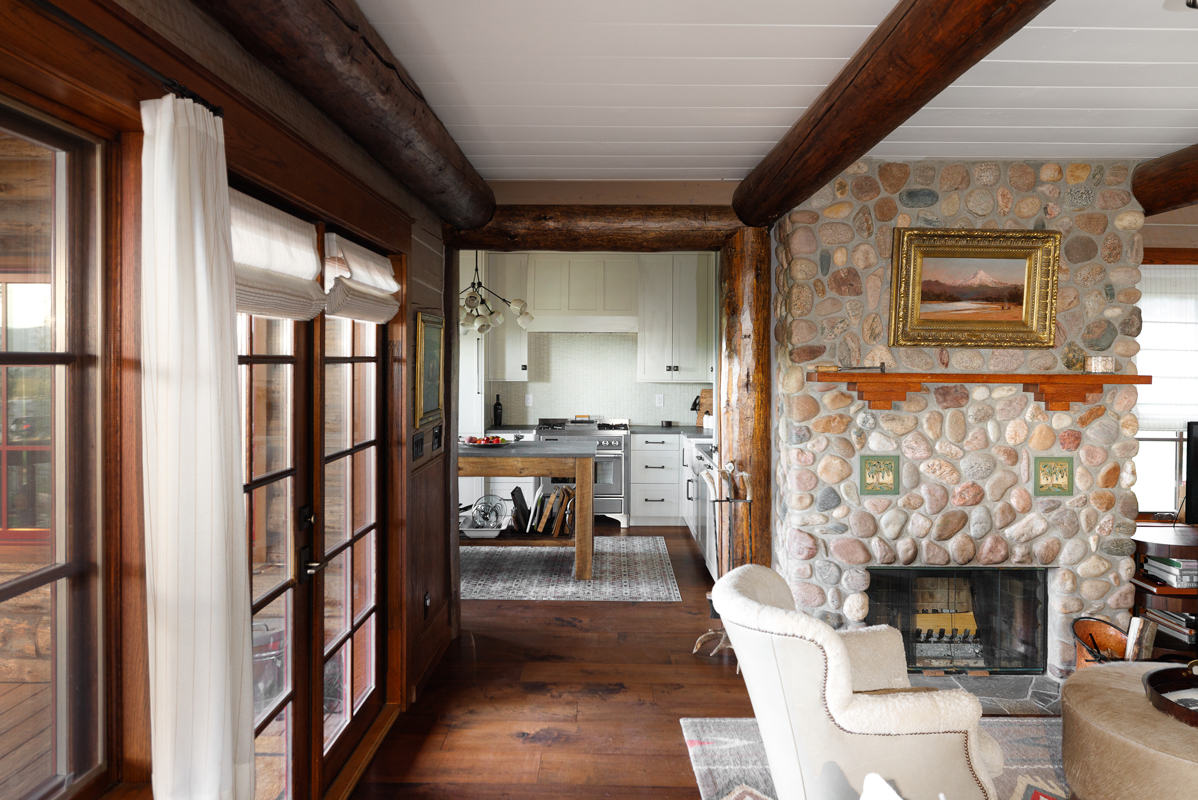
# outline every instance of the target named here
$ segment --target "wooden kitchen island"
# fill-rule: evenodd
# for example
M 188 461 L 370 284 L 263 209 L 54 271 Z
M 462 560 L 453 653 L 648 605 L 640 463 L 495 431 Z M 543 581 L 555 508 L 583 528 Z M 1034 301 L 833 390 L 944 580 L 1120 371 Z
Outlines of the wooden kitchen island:
M 542 542 L 559 546 L 573 546 L 575 550 L 575 580 L 588 580 L 592 579 L 593 543 L 593 473 L 596 448 L 594 441 L 516 442 L 493 448 L 476 448 L 459 444 L 458 469 L 459 477 L 552 477 L 573 478 L 576 484 L 574 539 L 543 539 L 536 541 L 506 542 L 512 544 L 533 545 Z M 476 540 L 477 545 L 497 545 L 497 540 Z

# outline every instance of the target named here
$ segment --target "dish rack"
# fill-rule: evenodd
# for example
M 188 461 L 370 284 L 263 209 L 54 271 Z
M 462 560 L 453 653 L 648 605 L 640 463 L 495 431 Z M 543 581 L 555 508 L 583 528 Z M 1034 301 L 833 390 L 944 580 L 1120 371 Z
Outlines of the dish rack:
M 504 514 L 498 528 L 480 528 L 476 527 L 470 511 L 459 514 L 459 529 L 461 534 L 472 539 L 489 539 L 498 537 L 500 533 L 510 527 L 511 521 L 511 514 Z

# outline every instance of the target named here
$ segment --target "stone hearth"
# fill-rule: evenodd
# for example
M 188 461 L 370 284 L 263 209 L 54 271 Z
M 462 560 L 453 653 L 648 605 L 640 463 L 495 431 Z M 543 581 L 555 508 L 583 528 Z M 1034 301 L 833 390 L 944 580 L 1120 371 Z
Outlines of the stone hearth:
M 1138 505 L 1134 492 L 1138 394 L 1134 386 L 1110 389 L 1064 411 L 1049 412 L 1019 385 L 931 384 L 886 411 L 871 411 L 837 384 L 807 381 L 806 373 L 821 363 L 846 368 L 885 365 L 888 371 L 1058 373 L 1080 372 L 1087 354 L 1114 355 L 1118 372 L 1132 375 L 1141 319 L 1138 307 L 1143 215 L 1131 194 L 1129 162 L 858 162 L 775 225 L 776 449 L 774 567 L 788 579 L 799 606 L 837 626 L 862 624 L 869 612 L 869 566 L 1039 566 L 1048 567 L 1049 673 L 1064 678 L 1075 665 L 1069 623 L 1080 614 L 1105 618 L 1125 627 L 1134 596 L 1132 542 Z M 1063 235 L 1054 349 L 888 348 L 892 234 L 896 227 L 1059 230 Z M 1037 455 L 1074 458 L 1074 493 L 1060 498 L 1032 497 L 1031 470 Z M 900 492 L 894 496 L 860 496 L 858 457 L 873 454 L 898 456 Z

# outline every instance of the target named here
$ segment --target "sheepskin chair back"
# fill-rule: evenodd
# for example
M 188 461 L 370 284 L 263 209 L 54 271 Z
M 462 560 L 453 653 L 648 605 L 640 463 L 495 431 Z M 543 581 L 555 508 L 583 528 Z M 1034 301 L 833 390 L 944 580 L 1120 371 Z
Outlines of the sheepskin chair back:
M 786 581 L 770 568 L 747 564 L 728 573 L 717 582 L 711 595 L 737 656 L 761 733 L 778 800 L 857 800 L 866 774 L 879 771 L 908 800 L 935 800 L 941 791 L 954 800 L 994 800 L 993 787 L 975 742 L 981 703 L 967 692 L 910 693 L 900 632 L 885 625 L 840 633 L 811 615 L 798 611 Z M 909 693 L 859 694 L 877 690 L 905 689 Z

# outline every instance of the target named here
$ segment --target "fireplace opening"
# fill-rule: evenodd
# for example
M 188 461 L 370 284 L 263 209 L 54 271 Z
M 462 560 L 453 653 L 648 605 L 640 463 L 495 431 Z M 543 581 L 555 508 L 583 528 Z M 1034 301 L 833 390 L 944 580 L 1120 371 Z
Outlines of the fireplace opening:
M 1042 568 L 929 568 L 925 569 L 871 567 L 867 624 L 889 624 L 902 632 L 909 671 L 938 670 L 953 672 L 980 670 L 1007 673 L 1043 673 L 1047 664 L 1047 570 Z

